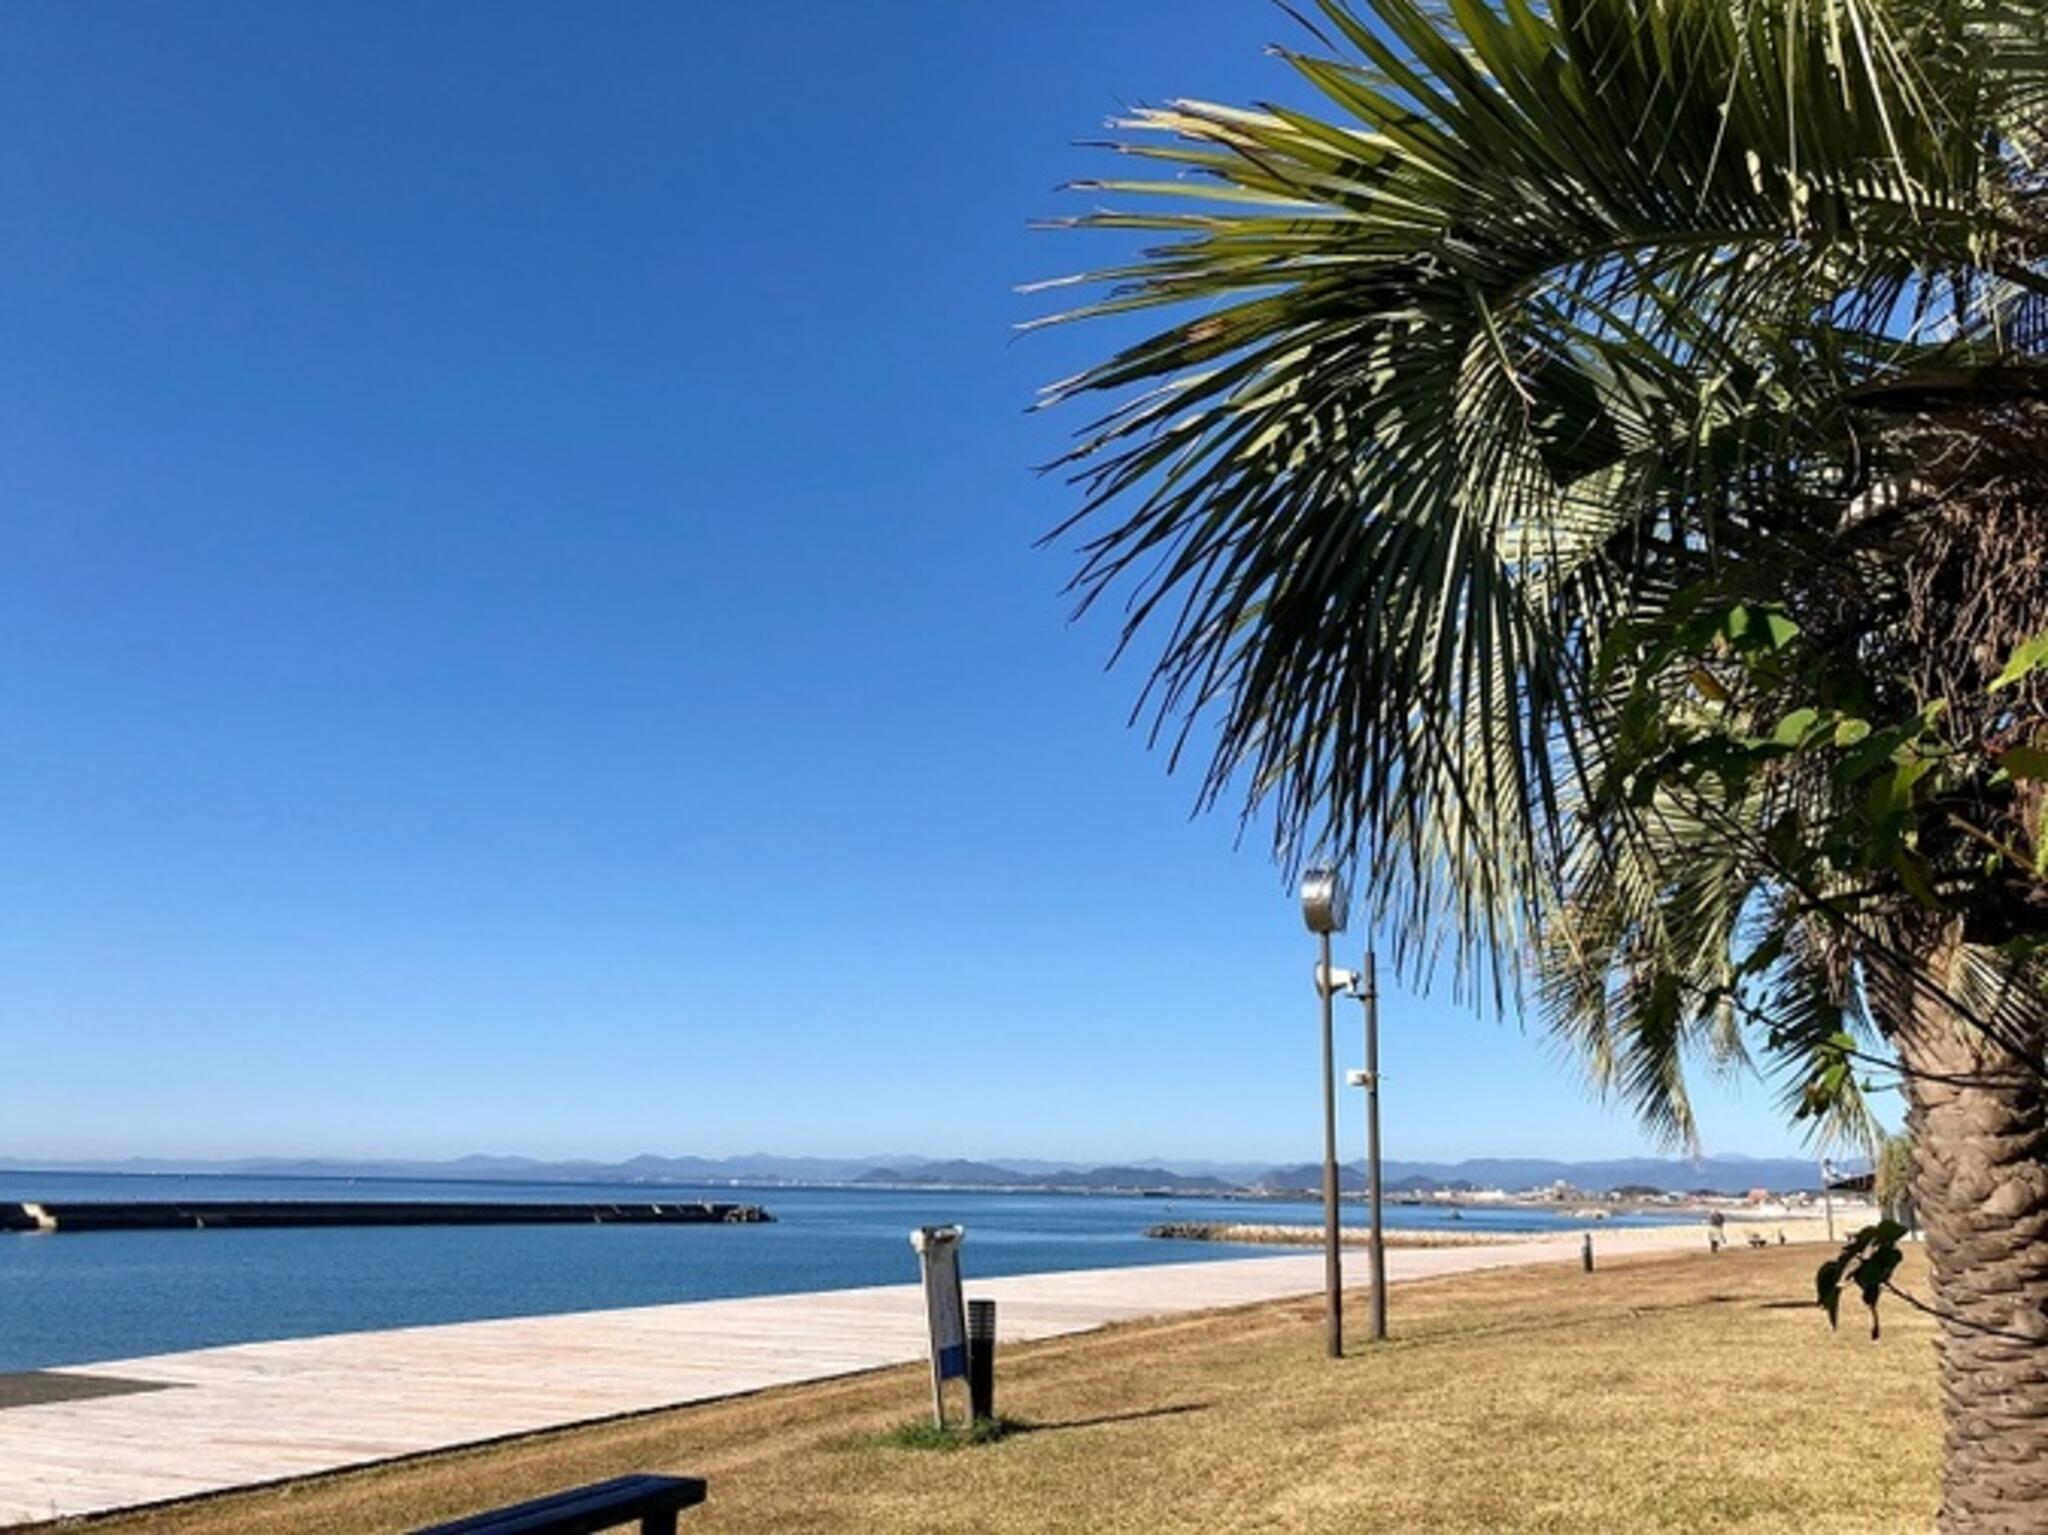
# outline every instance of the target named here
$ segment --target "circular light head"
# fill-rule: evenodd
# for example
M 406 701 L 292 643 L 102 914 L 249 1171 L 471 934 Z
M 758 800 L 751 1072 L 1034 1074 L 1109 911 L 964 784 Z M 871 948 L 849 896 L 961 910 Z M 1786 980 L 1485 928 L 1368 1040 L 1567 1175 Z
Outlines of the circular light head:
M 1335 934 L 1344 930 L 1348 919 L 1348 897 L 1341 874 L 1333 866 L 1319 865 L 1309 868 L 1304 874 L 1301 886 L 1301 901 L 1304 921 L 1311 932 L 1323 935 Z

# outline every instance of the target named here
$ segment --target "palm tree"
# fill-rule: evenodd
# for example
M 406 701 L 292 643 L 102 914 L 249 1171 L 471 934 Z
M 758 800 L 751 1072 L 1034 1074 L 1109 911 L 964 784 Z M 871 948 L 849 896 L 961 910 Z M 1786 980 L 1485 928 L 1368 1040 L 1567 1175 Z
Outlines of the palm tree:
M 2048 627 L 2048 0 L 1557 0 L 1549 5 L 1323 0 L 1303 52 L 1277 50 L 1319 100 L 1317 111 L 1186 102 L 1134 113 L 1107 147 L 1141 169 L 1083 185 L 1108 204 L 1064 223 L 1152 239 L 1119 264 L 1066 280 L 1086 297 L 1044 324 L 1174 309 L 1162 327 L 1048 391 L 1049 402 L 1113 396 L 1064 461 L 1080 486 L 1081 604 L 1124 596 L 1124 641 L 1160 646 L 1146 706 L 1182 746 L 1213 741 L 1203 802 L 1242 794 L 1291 861 L 1311 851 L 1356 861 L 1412 969 L 1449 957 L 1482 999 L 1508 1006 L 1529 978 L 1552 1023 L 1661 1130 L 1687 1137 L 1686 1060 L 1771 1061 L 1824 1132 L 1856 1129 L 1867 1075 L 1896 1070 L 1919 1152 L 1915 1189 L 1943 1321 L 1948 1435 L 1942 1526 L 1954 1532 L 2048 1527 L 2048 1133 L 2043 1084 L 2048 646 L 2026 643 Z

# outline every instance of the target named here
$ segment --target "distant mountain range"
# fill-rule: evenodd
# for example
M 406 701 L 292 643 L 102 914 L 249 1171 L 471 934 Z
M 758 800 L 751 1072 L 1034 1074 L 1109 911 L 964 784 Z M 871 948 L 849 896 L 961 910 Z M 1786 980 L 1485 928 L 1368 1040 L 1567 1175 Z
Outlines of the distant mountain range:
M 852 1184 L 864 1186 L 1040 1189 L 1161 1192 L 1188 1195 L 1261 1195 L 1319 1189 L 1321 1164 L 1266 1165 L 1149 1159 L 1139 1164 L 1102 1166 L 1031 1159 L 941 1160 L 905 1155 L 847 1158 L 783 1157 L 758 1153 L 724 1158 L 642 1155 L 620 1162 L 556 1160 L 478 1154 L 440 1161 L 390 1159 L 256 1158 L 213 1161 L 149 1158 L 89 1162 L 0 1158 L 0 1169 L 150 1174 L 209 1174 L 254 1177 L 724 1185 Z M 1492 1189 L 1521 1192 L 1562 1182 L 1588 1192 L 1636 1186 L 1683 1192 L 1741 1193 L 1757 1187 L 1777 1191 L 1818 1188 L 1818 1166 L 1802 1159 L 1717 1156 L 1698 1160 L 1634 1158 L 1577 1162 L 1531 1158 L 1488 1158 L 1451 1162 L 1388 1160 L 1383 1167 L 1384 1186 L 1395 1194 Z M 1349 1192 L 1366 1187 L 1362 1162 L 1340 1168 L 1340 1185 Z
M 948 1161 L 872 1169 L 852 1181 L 862 1184 L 929 1187 L 1033 1187 L 1068 1190 L 1169 1190 L 1182 1193 L 1232 1194 L 1243 1192 L 1246 1186 L 1211 1175 L 1185 1173 L 1159 1166 L 1110 1166 L 1029 1172 L 1009 1166 L 969 1161 Z

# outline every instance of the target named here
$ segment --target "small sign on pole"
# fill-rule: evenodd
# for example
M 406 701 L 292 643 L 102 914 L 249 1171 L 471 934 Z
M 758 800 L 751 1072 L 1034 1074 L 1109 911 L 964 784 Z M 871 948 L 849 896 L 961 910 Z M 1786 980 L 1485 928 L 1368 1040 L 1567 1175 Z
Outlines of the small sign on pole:
M 910 1241 L 921 1260 L 930 1339 L 934 1419 L 937 1427 L 946 1427 L 943 1386 L 947 1379 L 966 1379 L 968 1372 L 968 1346 L 958 1258 L 959 1245 L 965 1234 L 962 1226 L 920 1227 L 911 1233 Z

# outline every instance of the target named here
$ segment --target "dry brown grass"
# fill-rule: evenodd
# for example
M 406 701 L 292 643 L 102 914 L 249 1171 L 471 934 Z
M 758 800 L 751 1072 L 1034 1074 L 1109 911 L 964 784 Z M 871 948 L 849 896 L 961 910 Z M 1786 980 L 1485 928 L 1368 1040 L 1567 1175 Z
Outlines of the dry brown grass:
M 1619 1261 L 1588 1277 L 1571 1268 L 1519 1269 L 1402 1286 L 1390 1295 L 1397 1340 L 1333 1365 L 1322 1359 L 1318 1305 L 1276 1304 L 1013 1348 L 1000 1359 L 999 1407 L 1029 1429 L 947 1454 L 889 1444 L 886 1431 L 917 1414 L 927 1391 L 921 1371 L 904 1369 L 684 1409 L 109 1521 L 107 1535 L 392 1531 L 631 1470 L 665 1470 L 709 1476 L 713 1501 L 683 1521 L 701 1531 L 1423 1531 L 1436 1532 L 1795 1531 L 1810 1534 L 1928 1529 L 1934 1506 L 1939 1431 L 1929 1324 L 1900 1305 L 1888 1307 L 1885 1341 L 1872 1345 L 1856 1317 L 1833 1335 L 1808 1300 L 1821 1249 L 1811 1246 Z

